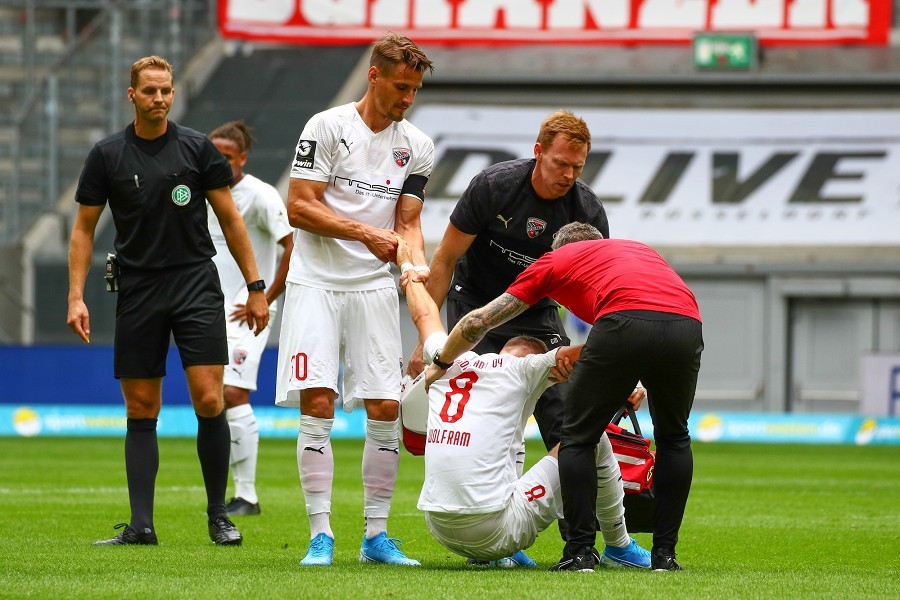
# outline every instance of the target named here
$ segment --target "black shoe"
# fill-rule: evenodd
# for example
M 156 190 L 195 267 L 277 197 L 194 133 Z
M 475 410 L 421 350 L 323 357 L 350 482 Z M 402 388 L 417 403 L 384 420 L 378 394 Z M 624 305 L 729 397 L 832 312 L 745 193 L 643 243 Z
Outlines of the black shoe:
M 259 515 L 261 511 L 259 504 L 251 503 L 239 497 L 233 497 L 226 505 L 227 515 L 232 516 Z
M 141 532 L 133 528 L 129 524 L 121 523 L 114 526 L 114 529 L 125 529 L 111 539 L 95 541 L 92 545 L 158 545 L 158 540 L 155 532 L 148 528 Z
M 241 545 L 242 541 L 242 536 L 233 523 L 227 516 L 223 515 L 215 517 L 208 522 L 208 529 L 211 540 L 217 545 L 229 545 L 234 546 Z
M 580 553 L 570 557 L 564 555 L 560 561 L 549 570 L 551 571 L 568 571 L 593 572 L 595 565 L 595 556 L 598 552 L 593 548 L 589 548 Z
M 680 571 L 684 569 L 681 566 L 675 559 L 675 554 L 673 550 L 662 548 L 654 548 L 651 553 L 651 569 L 654 571 Z

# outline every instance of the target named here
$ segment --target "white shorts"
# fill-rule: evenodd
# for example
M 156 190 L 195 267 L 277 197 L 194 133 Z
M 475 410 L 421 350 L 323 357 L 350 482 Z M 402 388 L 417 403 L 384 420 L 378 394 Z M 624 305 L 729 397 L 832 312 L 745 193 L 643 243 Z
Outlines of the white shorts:
M 349 412 L 365 399 L 399 400 L 402 365 L 402 352 L 399 327 L 398 296 L 395 288 L 342 292 L 319 289 L 288 282 L 283 307 L 278 356 L 278 371 L 275 405 L 300 407 L 300 391 L 309 388 L 328 388 L 337 393 L 340 364 L 344 364 L 342 392 L 345 412 Z
M 436 540 L 448 549 L 464 557 L 479 560 L 494 560 L 509 556 L 532 545 L 540 532 L 562 516 L 562 500 L 559 488 L 559 471 L 557 459 L 546 455 L 518 480 L 515 490 L 503 510 L 486 514 L 457 514 L 425 512 L 426 525 Z
M 226 326 L 229 362 L 224 371 L 224 385 L 236 387 L 253 391 L 257 390 L 257 379 L 260 362 L 272 329 L 268 326 L 256 337 L 245 321 L 240 324 L 236 321 L 228 321 Z M 270 322 L 274 322 L 275 316 L 270 310 Z

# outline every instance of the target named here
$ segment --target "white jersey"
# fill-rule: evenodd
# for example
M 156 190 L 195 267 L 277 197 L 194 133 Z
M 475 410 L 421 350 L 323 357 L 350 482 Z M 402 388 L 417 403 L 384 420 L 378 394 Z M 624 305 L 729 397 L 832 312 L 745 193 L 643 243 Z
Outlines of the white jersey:
M 379 133 L 373 133 L 360 117 L 353 102 L 314 115 L 305 126 L 297 145 L 290 177 L 329 183 L 321 201 L 337 215 L 381 229 L 394 229 L 397 203 L 405 181 L 411 175 L 430 176 L 434 160 L 434 144 L 430 138 L 406 120 L 395 122 Z M 379 260 L 361 242 L 324 237 L 299 229 L 294 232 L 294 249 L 291 259 L 288 281 L 313 287 L 342 291 L 358 291 L 395 286 L 388 264 Z
M 231 194 L 247 230 L 260 276 L 270 286 L 276 273 L 277 249 L 278 241 L 293 232 L 287 218 L 284 201 L 274 187 L 249 174 L 245 174 L 241 181 L 231 188 Z M 217 268 L 225 301 L 226 313 L 236 304 L 245 304 L 248 296 L 245 279 L 229 250 L 222 230 L 214 211 L 208 207 L 208 228 L 216 250 L 213 260 Z M 270 307 L 270 312 L 278 309 L 274 301 Z
M 429 390 L 429 409 L 425 455 L 425 480 L 418 503 L 419 510 L 446 513 L 469 514 L 489 513 L 503 509 L 509 501 L 518 480 L 515 464 L 515 455 L 524 438 L 524 426 L 538 398 L 549 385 L 547 379 L 551 368 L 555 365 L 556 349 L 543 354 L 534 354 L 523 357 L 509 355 L 465 353 L 456 360 L 444 376 L 432 384 Z M 445 334 L 439 333 L 428 337 L 425 346 L 426 361 L 444 344 Z

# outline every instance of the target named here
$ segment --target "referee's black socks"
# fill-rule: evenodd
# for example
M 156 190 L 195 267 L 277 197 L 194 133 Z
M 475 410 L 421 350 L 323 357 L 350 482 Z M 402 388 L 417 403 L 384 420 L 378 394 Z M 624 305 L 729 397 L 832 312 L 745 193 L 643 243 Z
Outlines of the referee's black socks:
M 197 415 L 198 424 L 197 449 L 207 494 L 208 505 L 207 512 L 210 519 L 220 516 L 226 515 L 225 502 L 225 495 L 227 487 L 230 451 L 230 431 L 224 411 L 215 417 L 208 418 Z
M 153 516 L 155 481 L 159 466 L 159 455 L 157 433 L 157 419 L 129 419 L 127 421 L 127 429 L 125 439 L 125 461 L 131 511 L 131 527 L 142 533 L 147 529 L 153 530 Z

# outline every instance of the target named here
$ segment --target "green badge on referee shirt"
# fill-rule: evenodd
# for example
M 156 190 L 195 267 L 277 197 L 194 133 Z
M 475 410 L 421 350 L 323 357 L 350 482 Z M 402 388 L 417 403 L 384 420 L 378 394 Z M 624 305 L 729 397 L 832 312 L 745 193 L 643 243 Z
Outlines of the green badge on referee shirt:
M 172 201 L 179 206 L 183 206 L 190 202 L 191 198 L 191 190 L 185 185 L 181 184 L 172 189 L 171 195 Z

